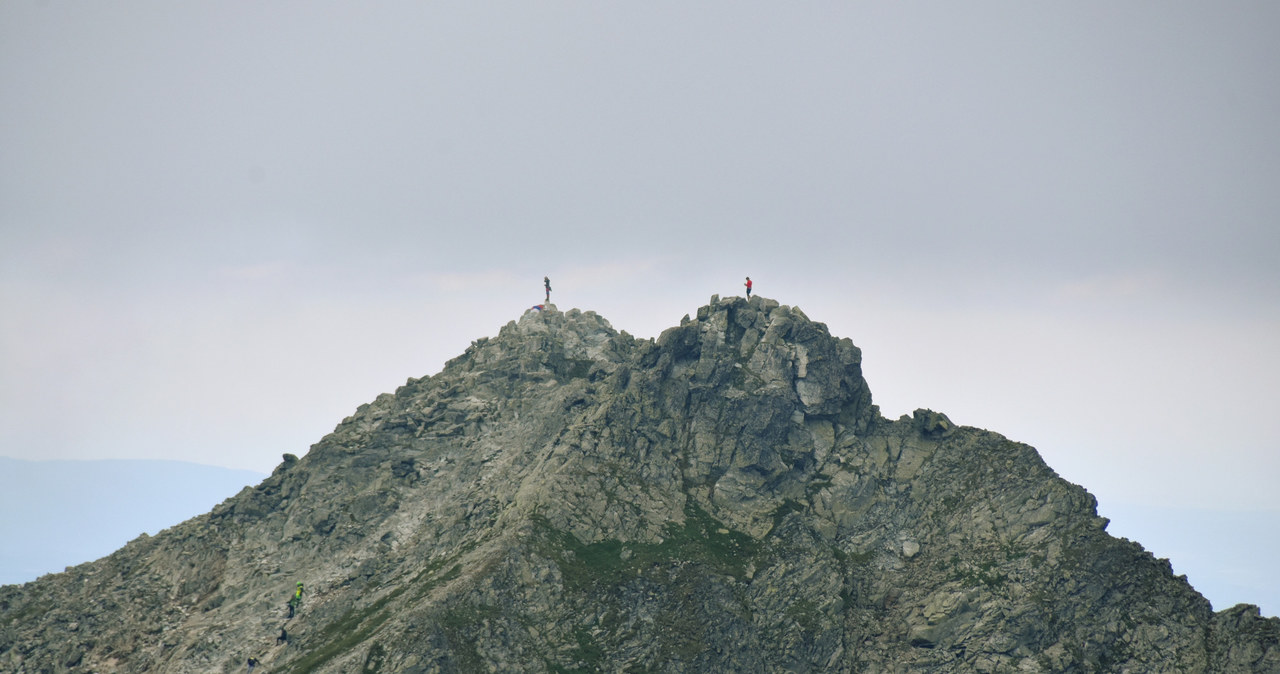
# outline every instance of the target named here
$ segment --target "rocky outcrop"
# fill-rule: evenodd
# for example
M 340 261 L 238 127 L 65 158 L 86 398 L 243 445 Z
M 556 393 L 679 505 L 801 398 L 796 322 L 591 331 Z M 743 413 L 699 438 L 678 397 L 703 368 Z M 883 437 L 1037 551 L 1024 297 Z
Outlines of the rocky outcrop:
M 1137 544 L 1108 535 L 1090 494 L 1053 473 L 1032 448 L 924 409 L 896 421 L 880 416 L 861 373 L 861 351 L 797 310 L 767 299 L 713 298 L 710 304 L 654 340 L 635 339 L 590 312 L 534 311 L 473 345 L 436 375 L 414 380 L 362 407 L 300 459 L 289 456 L 271 477 L 203 515 L 89 564 L 0 591 L 0 670 L 18 672 L 241 671 L 248 656 L 277 672 L 630 671 L 1080 671 L 1280 672 L 1280 623 L 1245 605 L 1214 614 L 1205 598 Z M 308 589 L 297 615 L 288 620 L 285 603 L 298 580 Z

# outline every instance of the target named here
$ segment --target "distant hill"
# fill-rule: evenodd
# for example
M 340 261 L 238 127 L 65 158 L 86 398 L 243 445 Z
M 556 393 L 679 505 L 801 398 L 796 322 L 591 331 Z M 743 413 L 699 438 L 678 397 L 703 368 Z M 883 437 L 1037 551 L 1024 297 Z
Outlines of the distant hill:
M 29 461 L 0 457 L 0 585 L 27 582 L 45 574 L 106 556 L 143 532 L 153 534 L 207 511 L 244 488 L 264 480 L 266 474 L 183 462 L 152 460 Z

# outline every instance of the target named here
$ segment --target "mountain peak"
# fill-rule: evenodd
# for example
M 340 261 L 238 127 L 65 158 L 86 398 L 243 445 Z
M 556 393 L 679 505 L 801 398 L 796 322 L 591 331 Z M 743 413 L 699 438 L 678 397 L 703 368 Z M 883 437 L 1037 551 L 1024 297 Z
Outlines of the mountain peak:
M 654 339 L 635 339 L 594 313 L 542 305 L 473 344 L 435 375 L 416 379 L 360 408 L 300 459 L 288 458 L 273 475 L 203 515 L 100 560 L 25 585 L 0 588 L 0 663 L 14 670 L 231 672 L 252 655 L 271 671 L 793 671 L 889 669 L 1063 671 L 1274 671 L 1280 664 L 1280 621 L 1243 609 L 1215 613 L 1192 587 L 1135 543 L 1110 537 L 1088 492 L 1059 478 L 1030 447 L 924 409 L 894 422 L 879 415 L 861 371 L 862 351 L 795 309 L 769 299 L 716 298 Z M 309 589 L 295 617 L 284 605 L 299 580 Z

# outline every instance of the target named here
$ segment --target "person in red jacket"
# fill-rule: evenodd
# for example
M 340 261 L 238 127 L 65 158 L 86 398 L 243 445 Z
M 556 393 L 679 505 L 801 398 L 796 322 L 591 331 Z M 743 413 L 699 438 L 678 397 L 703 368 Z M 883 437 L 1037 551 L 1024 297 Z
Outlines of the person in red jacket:
M 749 276 L 745 280 L 746 293 L 747 299 L 750 299 L 751 294 L 752 290 L 752 282 Z

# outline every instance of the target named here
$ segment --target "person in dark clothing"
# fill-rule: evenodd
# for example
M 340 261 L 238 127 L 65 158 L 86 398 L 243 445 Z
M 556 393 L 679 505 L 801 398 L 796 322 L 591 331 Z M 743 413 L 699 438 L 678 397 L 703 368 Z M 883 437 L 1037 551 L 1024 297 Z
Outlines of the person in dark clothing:
M 550 298 L 551 287 L 549 277 L 544 276 L 544 284 L 546 295 L 546 302 L 549 302 Z
M 248 671 L 250 674 L 259 663 L 257 659 L 253 657 L 249 657 L 247 661 Z
M 277 638 L 276 643 L 277 645 L 284 644 L 288 645 L 289 638 L 288 634 L 285 628 L 282 626 L 280 635 Z

